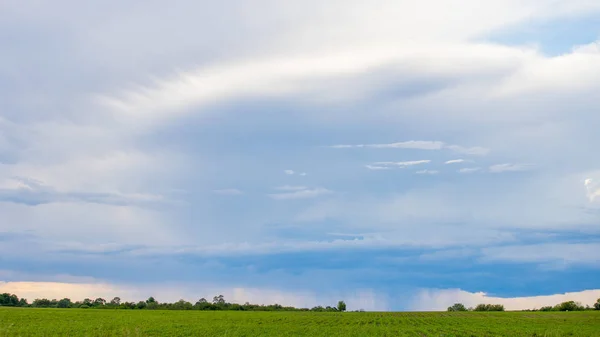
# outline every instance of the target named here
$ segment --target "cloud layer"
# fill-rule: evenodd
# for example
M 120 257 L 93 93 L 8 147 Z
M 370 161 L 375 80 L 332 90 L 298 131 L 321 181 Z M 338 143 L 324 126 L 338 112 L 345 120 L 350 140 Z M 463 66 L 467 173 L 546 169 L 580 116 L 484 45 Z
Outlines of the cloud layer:
M 82 291 L 96 293 L 149 279 L 156 284 L 195 281 L 220 285 L 223 291 L 259 289 L 251 298 L 268 297 L 270 290 L 287 294 L 367 293 L 364 302 L 383 297 L 386 304 L 366 308 L 409 309 L 410 305 L 385 294 L 412 294 L 419 288 L 465 290 L 451 296 L 487 300 L 480 292 L 497 294 L 492 299 L 536 296 L 593 289 L 599 266 L 594 253 L 600 240 L 598 132 L 597 93 L 600 89 L 600 51 L 598 39 L 573 22 L 595 28 L 600 3 L 582 0 L 536 1 L 447 1 L 429 0 L 416 3 L 385 1 L 375 5 L 360 1 L 252 2 L 241 0 L 225 3 L 185 0 L 176 5 L 143 2 L 83 4 L 72 0 L 28 3 L 7 0 L 0 5 L 0 29 L 11 32 L 11 38 L 0 36 L 0 102 L 0 250 L 5 270 L 0 278 L 13 282 L 60 282 L 57 275 L 72 275 L 90 280 Z M 150 273 L 159 264 L 166 273 Z M 243 284 L 228 283 L 232 278 L 244 280 Z
M 447 290 L 424 290 L 416 296 L 413 304 L 412 309 L 418 311 L 442 311 L 456 303 L 462 303 L 467 307 L 474 307 L 480 304 L 503 304 L 506 310 L 515 310 L 538 309 L 545 306 L 553 306 L 560 303 L 568 301 L 574 301 L 586 305 L 592 306 L 600 296 L 600 290 L 588 290 L 577 292 L 540 296 L 506 298 L 491 296 L 483 292 L 473 293 L 457 289 L 451 289 Z

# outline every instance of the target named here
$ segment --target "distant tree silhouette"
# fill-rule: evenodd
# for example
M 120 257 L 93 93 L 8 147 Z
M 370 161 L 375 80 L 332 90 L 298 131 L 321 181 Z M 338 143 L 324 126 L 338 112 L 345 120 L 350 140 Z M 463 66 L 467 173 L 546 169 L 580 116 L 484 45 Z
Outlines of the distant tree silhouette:
M 455 303 L 455 304 L 449 307 L 448 307 L 447 311 L 452 312 L 463 311 L 467 311 L 467 308 L 463 305 L 465 304 L 459 303 Z

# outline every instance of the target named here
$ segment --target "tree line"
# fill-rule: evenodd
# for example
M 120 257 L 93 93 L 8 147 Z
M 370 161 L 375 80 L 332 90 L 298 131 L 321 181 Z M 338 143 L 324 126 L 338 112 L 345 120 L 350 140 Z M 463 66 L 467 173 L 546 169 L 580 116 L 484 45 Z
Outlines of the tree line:
M 211 302 L 204 298 L 199 299 L 195 304 L 182 299 L 173 303 L 159 302 L 153 297 L 149 297 L 146 301 L 132 302 L 122 301 L 120 297 L 115 297 L 109 301 L 102 298 L 97 298 L 94 300 L 87 298 L 82 301 L 72 301 L 68 298 L 64 298 L 60 300 L 54 299 L 50 300 L 45 298 L 35 299 L 31 304 L 25 299 L 13 294 L 4 293 L 0 295 L 0 306 L 19 307 L 48 308 L 78 308 L 85 309 L 89 308 L 102 309 L 121 309 L 154 310 L 223 310 L 246 311 L 302 311 L 325 312 L 342 312 L 346 311 L 346 303 L 343 301 L 339 301 L 336 306 L 316 306 L 312 308 L 298 308 L 290 306 L 283 306 L 279 304 L 262 305 L 246 303 L 245 304 L 231 303 L 227 302 L 223 295 L 214 296 Z
M 72 301 L 68 298 L 50 300 L 45 298 L 35 299 L 31 304 L 24 298 L 19 298 L 16 294 L 2 293 L 0 297 L 0 306 L 17 307 L 50 308 L 79 308 L 84 309 L 88 308 L 103 309 L 160 310 L 223 310 L 246 311 L 301 311 L 324 312 L 346 312 L 346 305 L 345 301 L 339 301 L 336 306 L 316 306 L 312 308 L 298 308 L 291 306 L 283 306 L 279 304 L 262 305 L 246 303 L 242 304 L 227 302 L 223 295 L 214 296 L 211 302 L 203 297 L 194 303 L 182 300 L 173 303 L 159 302 L 153 297 L 149 297 L 146 301 L 132 302 L 122 301 L 118 296 L 109 301 L 102 298 L 91 299 L 87 298 L 82 301 Z M 536 309 L 530 309 L 522 311 L 573 311 L 600 310 L 600 297 L 593 306 L 584 306 L 580 303 L 573 301 L 563 302 L 554 306 L 547 306 Z M 506 311 L 502 304 L 480 304 L 475 307 L 467 308 L 463 303 L 457 303 L 447 308 L 449 312 L 472 311 Z
M 584 306 L 579 302 L 571 301 L 563 302 L 554 306 L 548 306 L 542 307 L 538 309 L 528 309 L 522 311 L 575 311 L 596 310 L 600 310 L 600 297 L 592 307 L 588 306 L 590 305 Z M 473 308 L 466 308 L 464 304 L 460 303 L 457 303 L 447 308 L 447 311 L 451 312 L 464 311 L 505 311 L 504 305 L 499 304 L 480 304 Z

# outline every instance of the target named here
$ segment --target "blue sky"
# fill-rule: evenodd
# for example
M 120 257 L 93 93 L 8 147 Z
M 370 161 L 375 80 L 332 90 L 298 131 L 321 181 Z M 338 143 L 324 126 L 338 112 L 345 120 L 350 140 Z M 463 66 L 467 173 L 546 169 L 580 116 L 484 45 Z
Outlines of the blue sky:
M 600 161 L 597 157 L 600 77 L 600 3 L 585 1 L 438 1 L 289 1 L 227 1 L 220 3 L 182 0 L 176 4 L 142 1 L 82 2 L 62 0 L 47 4 L 33 1 L 4 1 L 0 6 L 0 183 L 0 289 L 30 297 L 155 296 L 160 300 L 195 299 L 222 293 L 230 300 L 310 306 L 345 299 L 351 309 L 384 310 L 437 310 L 453 303 L 503 302 L 508 308 L 538 307 L 568 298 L 590 303 L 600 296 L 596 281 L 600 274 Z

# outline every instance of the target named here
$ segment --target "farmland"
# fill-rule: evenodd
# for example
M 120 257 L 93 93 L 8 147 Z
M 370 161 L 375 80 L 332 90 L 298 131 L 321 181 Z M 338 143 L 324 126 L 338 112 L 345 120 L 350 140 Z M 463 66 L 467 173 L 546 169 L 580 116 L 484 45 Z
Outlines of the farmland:
M 303 312 L 248 312 L 214 311 L 119 310 L 8 308 L 0 308 L 0 336 L 199 336 L 600 336 L 600 312 L 511 312 L 489 313 L 472 312 L 400 313 L 325 313 Z

